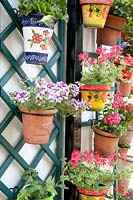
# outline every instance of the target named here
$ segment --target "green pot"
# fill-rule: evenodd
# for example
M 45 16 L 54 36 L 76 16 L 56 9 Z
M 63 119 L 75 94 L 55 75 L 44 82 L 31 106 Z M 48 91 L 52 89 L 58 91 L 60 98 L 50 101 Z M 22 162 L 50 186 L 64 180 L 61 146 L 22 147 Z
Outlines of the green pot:
M 55 198 L 52 196 L 44 198 L 41 200 L 53 200 Z

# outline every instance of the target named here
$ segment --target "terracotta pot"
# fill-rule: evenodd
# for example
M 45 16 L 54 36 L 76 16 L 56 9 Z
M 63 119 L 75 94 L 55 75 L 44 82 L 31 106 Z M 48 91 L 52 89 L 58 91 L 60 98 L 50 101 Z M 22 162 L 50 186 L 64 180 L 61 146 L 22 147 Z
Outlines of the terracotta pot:
M 125 19 L 117 16 L 109 15 L 108 14 L 105 25 L 103 29 L 98 29 L 97 32 L 97 41 L 96 41 L 97 43 L 110 46 L 115 45 L 117 44 L 118 40 L 119 37 L 124 24 L 126 21 Z
M 118 89 L 121 91 L 123 96 L 129 96 L 131 89 L 132 85 L 132 81 L 129 83 L 120 82 L 119 85 Z
M 90 84 L 86 85 L 80 86 L 81 95 L 84 101 L 86 101 L 90 103 L 91 104 L 91 108 L 88 110 L 93 111 L 98 111 L 103 110 L 106 102 L 106 98 L 109 90 L 110 90 L 111 86 L 110 84 L 106 85 L 99 85 L 93 84 L 89 85 Z
M 114 154 L 115 153 L 118 146 L 119 137 L 116 137 L 113 133 L 109 133 L 104 131 L 98 130 L 96 126 L 93 126 L 93 130 L 95 134 L 94 137 L 94 151 L 101 155 L 101 156 L 106 157 L 107 157 Z
M 106 186 L 102 186 L 104 187 L 99 188 L 96 190 L 85 189 L 80 187 L 77 187 L 77 190 L 79 193 L 80 200 L 93 200 L 91 199 L 98 200 L 104 200 L 106 196 L 106 195 L 108 192 L 108 187 Z
M 127 156 L 128 148 L 120 148 L 118 151 L 119 155 L 123 158 L 125 158 L 126 154 Z
M 126 143 L 130 145 L 132 143 L 133 135 L 133 123 L 131 123 L 129 128 L 128 129 L 127 134 L 124 135 L 120 137 L 119 142 L 120 143 Z
M 118 158 L 118 165 L 119 169 L 124 170 L 124 169 L 126 170 L 132 167 L 133 167 L 133 156 L 126 156 L 126 159 L 125 159 L 121 157 Z M 120 195 L 124 195 L 128 192 L 129 188 L 130 179 L 131 175 L 129 178 L 121 179 L 123 180 L 118 180 L 118 192 Z
M 30 113 L 27 109 L 23 108 L 20 108 L 20 110 L 22 113 L 23 128 L 24 136 L 24 140 L 26 143 L 35 144 L 47 144 L 49 140 L 50 135 L 52 128 L 53 116 L 54 118 L 55 113 L 57 113 L 57 109 L 49 110 L 42 110 L 44 111 L 38 110 L 32 110 Z

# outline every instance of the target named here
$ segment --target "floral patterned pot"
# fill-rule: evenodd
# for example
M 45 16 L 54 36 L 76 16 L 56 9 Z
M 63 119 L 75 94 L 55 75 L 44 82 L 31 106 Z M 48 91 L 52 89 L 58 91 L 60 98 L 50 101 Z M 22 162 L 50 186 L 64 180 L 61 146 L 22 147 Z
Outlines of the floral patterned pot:
M 88 85 L 90 84 L 86 85 L 80 86 L 81 95 L 84 101 L 90 102 L 91 106 L 90 110 L 93 111 L 98 111 L 103 110 L 105 105 L 106 99 L 106 98 L 111 87 L 110 84 L 104 85 L 94 85 L 96 84 Z
M 109 9 L 113 2 L 113 0 L 94 0 L 96 1 L 88 0 L 80 0 L 80 3 L 82 7 L 83 23 L 83 24 L 85 27 L 102 28 L 104 27 L 109 10 Z
M 108 186 L 102 186 L 104 187 L 100 187 L 96 190 L 89 189 L 85 189 L 80 187 L 77 187 L 77 191 L 79 192 L 79 196 L 80 200 L 104 200 L 106 196 L 106 195 L 108 192 Z
M 42 15 L 30 15 L 22 18 L 23 31 L 24 43 L 24 54 L 26 62 L 26 63 L 35 64 L 45 64 L 46 60 L 47 62 L 49 47 L 51 43 L 51 39 L 53 34 L 54 24 L 51 24 L 51 26 L 48 26 L 44 24 L 39 23 L 39 21 L 42 17 Z

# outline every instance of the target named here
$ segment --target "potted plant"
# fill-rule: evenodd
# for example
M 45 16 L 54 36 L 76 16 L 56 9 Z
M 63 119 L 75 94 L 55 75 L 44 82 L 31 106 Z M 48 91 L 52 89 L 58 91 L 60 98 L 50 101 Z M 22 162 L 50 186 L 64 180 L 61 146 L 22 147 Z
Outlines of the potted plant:
M 27 63 L 36 64 L 44 64 L 47 60 L 48 54 L 48 50 L 51 42 L 51 38 L 53 33 L 54 25 L 57 20 L 63 20 L 66 22 L 68 21 L 67 6 L 66 1 L 64 0 L 19 0 L 19 6 L 18 4 L 19 14 L 22 19 L 23 31 L 24 40 L 25 58 Z
M 133 56 L 132 56 L 129 54 L 125 55 L 127 56 L 123 56 L 123 61 L 121 63 L 123 62 L 125 66 L 125 64 L 127 65 L 125 69 L 122 70 L 123 74 L 122 78 L 118 80 L 119 84 L 119 90 L 122 92 L 123 96 L 128 96 L 130 94 L 133 80 Z
M 103 29 L 99 29 L 97 33 L 97 43 L 106 45 L 111 46 L 117 44 L 118 40 L 119 37 L 125 23 L 127 19 L 133 16 L 132 1 L 124 0 L 115 0 L 109 11 L 109 15 L 107 17 L 105 25 Z
M 116 150 L 118 146 L 119 138 L 123 135 L 125 134 L 126 135 L 131 122 L 133 119 L 133 112 L 129 109 L 127 107 L 121 92 L 119 91 L 118 90 L 117 94 L 110 96 L 107 101 L 104 109 L 99 115 L 99 117 L 98 122 L 96 126 L 93 126 L 94 134 L 95 132 L 94 141 L 94 150 L 103 156 L 105 156 L 112 155 Z
M 127 143 L 123 143 L 119 142 L 118 145 L 118 151 L 121 157 L 125 157 L 125 155 L 127 154 L 128 148 L 129 150 L 131 146 Z
M 49 140 L 50 133 L 52 128 L 52 123 L 54 115 L 59 111 L 59 113 L 63 116 L 68 116 L 72 115 L 75 116 L 78 112 L 87 108 L 88 107 L 89 109 L 89 104 L 85 102 L 81 102 L 78 98 L 79 92 L 79 87 L 76 83 L 74 84 L 71 83 L 67 85 L 67 84 L 61 81 L 55 83 L 51 82 L 47 83 L 44 78 L 36 77 L 38 78 L 34 78 L 31 86 L 26 86 L 26 82 L 22 82 L 22 86 L 20 91 L 9 92 L 10 98 L 12 102 L 13 103 L 17 106 L 22 113 L 23 126 L 24 130 L 24 138 L 25 142 L 35 144 L 46 144 Z
M 70 160 L 64 162 L 64 176 L 65 174 L 67 180 L 76 186 L 77 189 L 80 195 L 80 199 L 87 199 L 87 200 L 91 199 L 95 199 L 100 200 L 100 199 L 104 200 L 108 191 L 109 187 L 114 183 L 112 182 L 129 176 L 132 172 L 133 168 L 126 170 L 119 170 L 117 166 L 116 161 L 117 155 L 115 154 L 106 158 L 103 157 L 97 154 L 97 156 L 94 151 L 90 151 L 86 150 L 87 151 L 82 152 L 79 150 L 74 149 L 71 155 L 71 156 Z
M 61 188 L 66 189 L 65 185 L 64 184 L 64 180 L 63 176 L 60 176 L 60 180 L 56 183 L 53 182 L 52 177 L 53 176 L 49 176 L 45 182 L 40 179 L 39 180 L 38 173 L 35 169 L 30 168 L 26 170 L 25 170 L 22 176 L 22 180 L 23 179 L 25 183 L 23 187 L 19 190 L 16 200 L 38 200 L 36 199 L 43 200 L 53 200 L 55 195 L 57 195 L 56 187 L 57 188 Z
M 111 5 L 112 5 L 113 1 L 114 0 L 95 0 L 97 1 L 91 0 L 80 0 L 80 2 L 82 9 L 83 20 L 83 24 L 85 27 L 102 28 L 104 27 L 107 16 Z
M 123 66 L 125 65 L 120 63 L 119 67 L 115 65 L 116 61 L 118 61 L 121 54 L 121 46 L 120 48 L 119 44 L 108 49 L 104 47 L 100 47 L 96 50 L 97 56 L 95 57 L 91 57 L 91 56 L 88 52 L 84 52 L 79 54 L 79 62 L 80 60 L 82 67 L 83 65 L 82 73 L 81 71 L 82 76 L 80 80 L 80 89 L 83 99 L 91 103 L 91 110 L 100 111 L 98 110 L 103 110 L 108 92 L 111 88 L 112 83 L 118 78 L 118 79 L 122 78 L 123 73 L 122 71 L 127 66 Z

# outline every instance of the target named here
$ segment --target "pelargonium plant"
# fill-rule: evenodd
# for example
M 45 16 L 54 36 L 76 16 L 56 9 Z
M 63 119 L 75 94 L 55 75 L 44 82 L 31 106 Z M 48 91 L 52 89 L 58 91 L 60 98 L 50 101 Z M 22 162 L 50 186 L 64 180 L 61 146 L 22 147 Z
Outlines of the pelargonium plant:
M 80 62 L 83 67 L 83 71 L 81 72 L 82 76 L 81 80 L 80 81 L 81 84 L 86 84 L 92 82 L 96 83 L 97 82 L 100 84 L 107 83 L 111 83 L 119 79 L 119 80 L 123 78 L 124 72 L 121 70 L 125 70 L 127 66 L 127 64 L 130 65 L 130 57 L 128 56 L 123 57 L 122 54 L 122 49 L 119 45 L 115 45 L 109 48 L 105 47 L 98 47 L 96 51 L 97 55 L 96 57 L 90 57 L 88 52 L 84 52 L 79 54 L 79 58 L 78 56 Z
M 79 111 L 89 109 L 90 104 L 84 101 L 81 102 L 78 97 L 79 93 L 79 87 L 78 83 L 71 83 L 67 85 L 67 84 L 62 81 L 57 82 L 55 83 L 51 82 L 47 83 L 44 78 L 37 77 L 37 78 L 32 79 L 34 80 L 34 84 L 32 86 L 28 86 L 24 83 L 22 83 L 21 91 L 17 91 L 11 92 L 9 93 L 11 101 L 17 106 L 20 108 L 25 108 L 30 111 L 33 110 L 37 110 L 58 109 L 58 110 L 62 115 L 67 116 L 71 115 L 75 116 Z
M 119 78 L 120 83 L 121 82 L 127 83 L 131 82 L 131 81 L 133 78 L 133 56 L 132 56 L 129 54 L 128 54 L 125 56 L 120 57 L 118 61 L 117 62 L 119 66 L 119 64 L 125 66 L 126 64 L 126 66 L 122 71 L 123 75 L 120 80 Z
M 67 163 L 65 160 L 64 167 L 64 173 L 66 177 L 67 180 L 76 186 L 79 187 L 86 189 L 98 189 L 99 186 L 108 186 L 108 187 L 116 180 L 122 179 L 129 176 L 132 171 L 132 169 L 124 170 L 119 170 L 117 164 L 116 166 L 117 154 L 114 154 L 108 157 L 102 157 L 94 152 L 93 150 L 89 151 L 87 150 L 83 152 L 79 150 L 74 149 L 71 155 L 70 161 L 69 159 Z
M 99 114 L 99 118 L 97 126 L 97 128 L 103 131 L 111 133 L 117 135 L 115 136 L 120 136 L 124 134 L 126 134 L 130 124 L 133 119 L 133 103 L 129 103 L 123 96 L 122 98 L 122 94 L 119 90 L 117 93 L 117 94 L 110 96 L 107 102 L 103 111 Z

